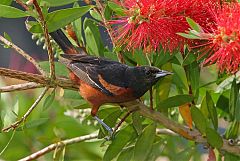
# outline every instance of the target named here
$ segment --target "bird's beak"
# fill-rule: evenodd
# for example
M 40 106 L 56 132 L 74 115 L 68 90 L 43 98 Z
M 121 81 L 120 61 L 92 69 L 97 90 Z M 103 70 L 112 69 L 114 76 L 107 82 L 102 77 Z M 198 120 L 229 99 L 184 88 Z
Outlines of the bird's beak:
M 160 71 L 157 73 L 156 72 L 155 78 L 160 78 L 168 75 L 172 75 L 174 73 L 170 72 L 167 71 L 162 70 Z

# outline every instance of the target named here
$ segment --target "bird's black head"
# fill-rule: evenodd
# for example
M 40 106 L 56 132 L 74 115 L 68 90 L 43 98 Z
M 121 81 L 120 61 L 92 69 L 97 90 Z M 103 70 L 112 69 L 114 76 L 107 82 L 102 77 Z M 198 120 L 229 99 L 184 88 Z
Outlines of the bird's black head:
M 135 97 L 140 97 L 152 87 L 159 79 L 171 74 L 173 73 L 167 71 L 161 70 L 158 68 L 150 66 L 140 66 L 138 67 L 132 67 L 127 70 L 128 80 L 131 80 L 131 82 L 129 82 L 129 87 L 133 89 L 135 94 L 136 94 Z

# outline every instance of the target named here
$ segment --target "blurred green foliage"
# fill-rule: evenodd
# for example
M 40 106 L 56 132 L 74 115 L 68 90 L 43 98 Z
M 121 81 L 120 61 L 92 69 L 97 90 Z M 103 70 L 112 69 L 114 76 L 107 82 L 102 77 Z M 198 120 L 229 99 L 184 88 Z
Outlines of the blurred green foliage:
M 224 74 L 219 75 L 214 65 L 206 67 L 200 67 L 201 61 L 197 59 L 197 53 L 189 51 L 186 47 L 182 54 L 178 51 L 172 53 L 161 51 L 154 53 L 144 54 L 142 50 L 135 51 L 134 53 L 125 51 L 121 48 L 117 46 L 111 50 L 105 46 L 101 37 L 99 29 L 99 23 L 102 19 L 101 15 L 91 8 L 94 6 L 80 6 L 75 2 L 74 8 L 62 9 L 49 13 L 44 13 L 51 32 L 70 23 L 73 25 L 79 44 L 85 45 L 89 54 L 108 58 L 113 60 L 117 60 L 116 52 L 122 52 L 125 63 L 132 66 L 139 65 L 150 65 L 158 67 L 165 70 L 171 71 L 175 74 L 162 79 L 153 87 L 153 105 L 155 110 L 162 112 L 171 119 L 183 124 L 185 124 L 179 112 L 178 107 L 187 103 L 192 104 L 190 116 L 185 117 L 193 116 L 193 122 L 196 128 L 205 136 L 209 143 L 214 148 L 219 148 L 223 145 L 221 135 L 228 139 L 237 139 L 239 136 L 239 113 L 240 109 L 239 78 L 239 72 L 234 76 L 228 76 Z M 193 142 L 178 136 L 156 134 L 156 130 L 165 128 L 149 119 L 141 117 L 137 112 L 128 117 L 126 121 L 116 135 L 115 139 L 111 141 L 105 141 L 103 138 L 108 134 L 90 117 L 89 106 L 76 91 L 65 90 L 58 88 L 48 92 L 44 99 L 36 108 L 27 120 L 17 129 L 13 137 L 5 151 L 1 154 L 0 159 L 9 160 L 17 160 L 58 141 L 74 137 L 86 135 L 94 132 L 99 131 L 98 139 L 66 146 L 64 151 L 59 151 L 60 155 L 64 155 L 64 160 L 103 160 L 107 161 L 112 159 L 120 161 L 127 160 L 155 160 L 160 157 L 166 157 L 172 160 L 200 160 L 202 154 L 207 151 Z M 1 93 L 0 107 L 1 121 L 1 128 L 6 127 L 21 117 L 35 101 L 42 89 L 37 89 L 24 92 Z M 116 123 L 128 112 L 117 105 L 108 104 L 101 107 L 99 115 L 109 126 L 114 127 Z M 24 11 L 10 7 L 12 0 L 5 0 L 0 2 L 0 17 L 11 18 L 24 17 L 30 15 L 34 17 L 37 15 L 29 11 Z M 114 3 L 108 1 L 104 14 L 106 20 L 110 19 L 112 14 L 123 15 L 121 7 Z M 40 0 L 40 5 L 45 8 L 66 5 L 78 0 L 74 0 L 69 1 L 63 0 L 56 1 L 50 0 Z M 0 149 L 4 149 L 13 134 L 13 131 L 6 133 L 2 132 L 0 135 Z M 67 76 L 68 73 L 65 67 L 59 63 L 56 63 L 56 74 L 59 76 Z M 34 33 L 41 32 L 40 25 L 36 22 L 28 22 L 29 31 Z M 141 98 L 145 104 L 150 105 L 150 95 L 147 93 Z M 43 156 L 45 160 L 53 160 L 54 151 Z M 48 62 L 40 62 L 41 67 L 47 71 L 49 67 Z M 198 27 L 194 22 L 188 19 L 190 27 L 198 29 Z M 92 17 L 86 18 L 81 17 L 89 11 Z M 231 154 L 226 154 L 226 158 L 238 158 Z M 4 87 L 4 82 L 0 85 Z M 224 125 L 218 122 L 224 122 Z

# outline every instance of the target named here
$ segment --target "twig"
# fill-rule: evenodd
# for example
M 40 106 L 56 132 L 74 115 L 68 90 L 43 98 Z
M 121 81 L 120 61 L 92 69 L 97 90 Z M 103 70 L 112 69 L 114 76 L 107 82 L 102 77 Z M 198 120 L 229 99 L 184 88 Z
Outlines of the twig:
M 0 41 L 1 41 L 8 46 L 10 46 L 12 48 L 25 58 L 34 65 L 41 74 L 45 75 L 46 73 L 44 71 L 39 65 L 36 61 L 35 59 L 25 52 L 20 48 L 11 42 L 7 40 L 7 39 L 0 35 Z
M 29 82 L 33 82 L 36 83 L 36 87 L 38 83 L 44 86 L 47 86 L 55 88 L 57 86 L 61 87 L 65 89 L 79 90 L 78 89 L 79 86 L 77 84 L 73 84 L 71 80 L 65 78 L 59 77 L 54 81 L 50 81 L 50 78 L 42 76 L 43 75 L 34 74 L 20 71 L 3 68 L 0 67 L 0 76 L 6 76 L 12 78 L 18 79 L 20 80 L 24 80 Z
M 28 110 L 21 119 L 17 121 L 9 126 L 1 130 L 4 132 L 7 132 L 11 129 L 15 129 L 23 122 L 24 122 L 31 113 L 39 103 L 42 99 L 46 93 L 48 91 L 49 87 L 45 87 L 41 94 L 40 95 L 37 99 Z
M 152 86 L 149 91 L 150 97 L 150 109 L 153 110 L 154 110 L 153 107 L 153 93 Z
M 71 145 L 72 144 L 81 142 L 89 140 L 96 139 L 98 135 L 99 134 L 91 134 L 89 135 L 81 136 L 70 139 L 64 140 L 50 145 L 30 155 L 26 157 L 19 160 L 20 161 L 27 161 L 34 160 L 44 155 L 45 154 L 50 152 L 56 149 L 57 148 L 67 145 Z
M 120 121 L 121 122 L 118 122 L 113 131 L 113 135 L 115 133 L 122 124 L 127 118 L 130 114 L 137 110 L 138 109 L 134 109 L 129 111 L 128 111 Z
M 56 76 L 55 75 L 55 71 L 54 56 L 52 48 L 52 44 L 51 44 L 49 36 L 48 31 L 47 25 L 42 12 L 40 6 L 38 4 L 37 0 L 33 0 L 33 6 L 34 4 L 36 10 L 39 15 L 39 21 L 42 26 L 44 34 L 44 36 L 46 40 L 48 54 L 50 67 L 50 76 L 51 80 L 55 80 Z
M 28 83 L 16 84 L 18 85 L 13 85 L 2 87 L 0 87 L 0 93 L 9 92 L 18 91 L 32 89 L 44 87 L 44 86 L 43 84 L 39 84 L 32 82 L 26 82 Z
M 29 7 L 26 5 L 20 0 L 16 0 L 16 2 L 20 5 L 27 11 L 29 10 Z

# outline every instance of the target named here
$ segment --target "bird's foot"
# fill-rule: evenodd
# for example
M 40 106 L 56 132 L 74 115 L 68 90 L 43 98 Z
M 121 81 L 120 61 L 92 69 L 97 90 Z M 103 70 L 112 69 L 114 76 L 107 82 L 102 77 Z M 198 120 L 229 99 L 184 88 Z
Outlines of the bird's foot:
M 94 116 L 94 120 L 95 118 L 98 122 L 100 124 L 108 131 L 109 135 L 106 137 L 105 138 L 107 141 L 115 139 L 114 138 L 114 133 L 111 127 L 110 127 L 100 119 L 96 116 Z

